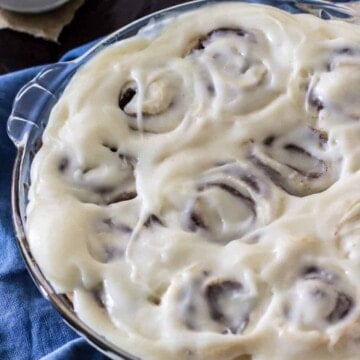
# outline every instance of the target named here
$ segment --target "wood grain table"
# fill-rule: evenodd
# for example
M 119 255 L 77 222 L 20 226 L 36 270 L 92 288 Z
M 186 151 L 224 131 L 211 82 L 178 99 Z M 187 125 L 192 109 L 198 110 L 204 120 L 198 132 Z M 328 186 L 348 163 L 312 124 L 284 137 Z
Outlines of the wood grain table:
M 59 44 L 34 37 L 30 35 L 6 29 L 0 30 L 0 75 L 13 71 L 36 65 L 56 62 L 64 53 L 73 48 L 102 36 L 104 36 L 114 31 L 136 19 L 163 8 L 186 2 L 183 0 L 86 0 L 85 4 L 79 9 L 71 23 L 63 29 L 59 39 Z

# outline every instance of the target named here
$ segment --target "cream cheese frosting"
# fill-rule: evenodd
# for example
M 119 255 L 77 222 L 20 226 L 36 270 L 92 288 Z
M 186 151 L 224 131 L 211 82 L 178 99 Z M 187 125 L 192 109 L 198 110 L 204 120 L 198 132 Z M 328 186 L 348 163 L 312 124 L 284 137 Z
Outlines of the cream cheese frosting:
M 154 36 L 146 36 L 146 32 L 103 49 L 76 73 L 53 110 L 43 136 L 43 143 L 32 164 L 27 219 L 27 234 L 32 253 L 46 277 L 58 293 L 72 293 L 76 312 L 83 321 L 114 344 L 143 359 L 270 360 L 295 360 L 304 358 L 322 360 L 356 360 L 360 351 L 360 101 L 360 27 L 336 21 L 324 21 L 309 15 L 293 15 L 267 6 L 229 2 L 206 6 L 201 9 L 178 15 Z

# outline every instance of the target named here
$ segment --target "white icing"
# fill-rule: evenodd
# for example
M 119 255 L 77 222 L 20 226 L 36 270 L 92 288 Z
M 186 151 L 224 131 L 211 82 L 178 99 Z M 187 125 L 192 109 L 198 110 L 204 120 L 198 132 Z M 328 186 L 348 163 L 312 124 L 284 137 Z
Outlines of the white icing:
M 305 358 L 324 360 L 357 359 L 360 349 L 359 301 L 360 249 L 359 245 L 360 197 L 360 111 L 358 98 L 360 78 L 360 27 L 321 19 L 306 15 L 293 15 L 262 5 L 221 3 L 179 16 L 157 29 L 156 35 L 142 34 L 104 49 L 77 72 L 53 110 L 43 137 L 43 145 L 34 159 L 28 209 L 27 234 L 33 254 L 43 272 L 58 292 L 72 292 L 79 317 L 113 343 L 144 359 L 296 360 Z

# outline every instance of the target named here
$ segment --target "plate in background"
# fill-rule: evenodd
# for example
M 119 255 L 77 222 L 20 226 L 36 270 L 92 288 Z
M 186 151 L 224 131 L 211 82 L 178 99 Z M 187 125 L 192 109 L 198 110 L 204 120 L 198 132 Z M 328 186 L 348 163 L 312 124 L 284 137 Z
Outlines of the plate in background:
M 24 13 L 38 13 L 47 11 L 52 10 L 60 6 L 69 1 L 70 0 L 0 0 L 0 7 L 9 10 Z

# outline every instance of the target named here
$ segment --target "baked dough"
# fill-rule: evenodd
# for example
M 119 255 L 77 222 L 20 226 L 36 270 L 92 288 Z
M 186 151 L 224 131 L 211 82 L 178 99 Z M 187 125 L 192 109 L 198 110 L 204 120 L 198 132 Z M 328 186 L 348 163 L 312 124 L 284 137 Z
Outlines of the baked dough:
M 104 48 L 76 73 L 53 110 L 43 137 L 43 144 L 32 164 L 27 223 L 27 234 L 32 252 L 42 271 L 59 293 L 73 293 L 76 312 L 83 321 L 114 344 L 143 359 L 264 360 L 341 360 L 360 359 L 360 101 L 360 27 L 340 22 L 321 20 L 310 15 L 293 15 L 267 6 L 236 3 L 221 3 L 176 16 L 162 27 L 152 25 L 132 38 Z

